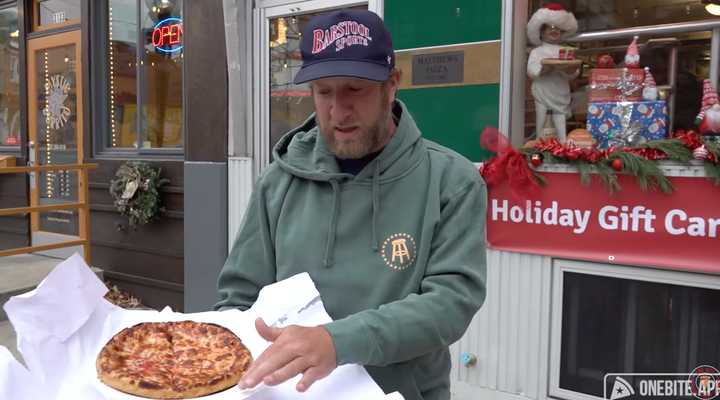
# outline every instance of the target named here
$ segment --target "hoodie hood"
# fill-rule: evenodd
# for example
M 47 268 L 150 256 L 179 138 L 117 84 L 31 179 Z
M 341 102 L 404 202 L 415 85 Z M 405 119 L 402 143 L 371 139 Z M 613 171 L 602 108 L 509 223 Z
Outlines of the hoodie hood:
M 325 267 L 332 267 L 338 216 L 340 212 L 340 185 L 346 183 L 372 185 L 372 232 L 371 247 L 376 253 L 379 249 L 377 230 L 377 221 L 380 210 L 380 191 L 383 183 L 405 175 L 420 163 L 425 150 L 420 132 L 404 104 L 397 99 L 391 112 L 400 114 L 397 128 L 392 138 L 379 155 L 356 175 L 340 172 L 334 155 L 329 149 L 319 131 L 314 113 L 299 127 L 285 134 L 273 149 L 274 159 L 281 169 L 298 178 L 328 183 L 333 188 L 333 206 L 330 218 L 323 262 Z
M 274 147 L 273 151 L 274 161 L 285 171 L 300 178 L 317 181 L 335 181 L 353 180 L 357 183 L 371 183 L 376 177 L 380 184 L 404 174 L 419 162 L 422 155 L 422 144 L 420 132 L 405 105 L 401 101 L 396 100 L 393 112 L 399 107 L 401 114 L 396 131 L 390 141 L 376 158 L 372 161 L 356 176 L 340 172 L 334 155 L 329 149 L 316 124 L 316 113 L 312 114 L 298 127 L 285 134 Z M 378 174 L 375 178 L 375 168 Z

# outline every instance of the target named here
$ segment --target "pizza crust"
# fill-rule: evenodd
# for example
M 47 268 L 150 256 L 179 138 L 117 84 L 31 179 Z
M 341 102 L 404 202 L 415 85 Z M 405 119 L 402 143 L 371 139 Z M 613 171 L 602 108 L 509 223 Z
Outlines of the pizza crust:
M 126 381 L 112 377 L 101 377 L 100 380 L 105 384 L 115 389 L 132 395 L 145 397 L 155 399 L 185 399 L 205 396 L 225 390 L 237 384 L 242 376 L 241 372 L 221 380 L 213 384 L 189 389 L 180 392 L 175 390 L 158 388 L 156 389 L 139 387 L 140 385 L 132 384 Z
M 224 390 L 235 385 L 242 377 L 252 361 L 252 356 L 240 339 L 229 330 L 219 325 L 189 321 L 160 323 L 142 323 L 126 329 L 115 335 L 103 348 L 98 355 L 96 365 L 99 380 L 108 386 L 126 393 L 149 398 L 164 399 L 184 399 L 204 396 Z M 232 364 L 228 363 L 228 358 L 232 358 Z

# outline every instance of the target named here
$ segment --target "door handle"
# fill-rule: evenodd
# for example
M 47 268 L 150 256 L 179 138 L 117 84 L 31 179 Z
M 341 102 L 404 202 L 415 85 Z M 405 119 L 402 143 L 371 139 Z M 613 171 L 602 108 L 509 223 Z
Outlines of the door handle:
M 35 149 L 36 145 L 35 141 L 30 140 L 28 143 L 29 152 L 28 150 L 28 159 L 27 166 L 31 167 L 36 165 L 36 153 Z M 29 183 L 31 190 L 37 188 L 37 172 L 29 172 Z

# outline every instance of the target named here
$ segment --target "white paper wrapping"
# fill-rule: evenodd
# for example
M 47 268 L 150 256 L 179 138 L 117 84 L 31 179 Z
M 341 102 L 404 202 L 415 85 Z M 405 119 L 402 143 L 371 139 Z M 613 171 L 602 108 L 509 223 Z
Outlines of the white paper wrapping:
M 3 306 L 17 333 L 18 349 L 25 361 L 27 369 L 15 360 L 6 348 L 0 347 L 0 399 L 29 400 L 40 398 L 61 400 L 96 399 L 120 400 L 143 399 L 114 390 L 97 380 L 95 361 L 100 350 L 111 337 L 124 328 L 142 322 L 176 321 L 189 320 L 219 324 L 233 331 L 256 358 L 271 344 L 260 337 L 254 327 L 254 320 L 261 316 L 268 324 L 279 326 L 294 324 L 314 326 L 332 321 L 324 308 L 318 292 L 308 274 L 300 274 L 262 289 L 255 305 L 246 312 L 234 310 L 188 314 L 177 313 L 167 308 L 162 311 L 126 310 L 113 305 L 102 298 L 108 290 L 77 254 L 58 265 L 35 290 L 12 298 Z M 328 377 L 315 383 L 306 393 L 299 393 L 294 389 L 299 377 L 274 387 L 259 386 L 253 390 L 243 391 L 235 387 L 203 398 L 213 400 L 250 398 L 259 400 L 290 399 L 345 399 L 349 400 L 402 399 L 397 393 L 386 396 L 360 365 L 346 365 L 338 368 Z

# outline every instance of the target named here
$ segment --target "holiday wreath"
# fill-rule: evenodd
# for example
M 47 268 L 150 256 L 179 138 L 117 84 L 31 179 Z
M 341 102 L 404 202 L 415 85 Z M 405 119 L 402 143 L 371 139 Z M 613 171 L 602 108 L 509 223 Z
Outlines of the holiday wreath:
M 147 162 L 131 161 L 120 166 L 110 184 L 109 192 L 113 198 L 116 209 L 123 215 L 128 217 L 130 226 L 146 224 L 158 216 L 159 212 L 164 210 L 161 203 L 160 188 L 169 183 L 168 179 L 161 177 L 161 169 L 151 167 Z

